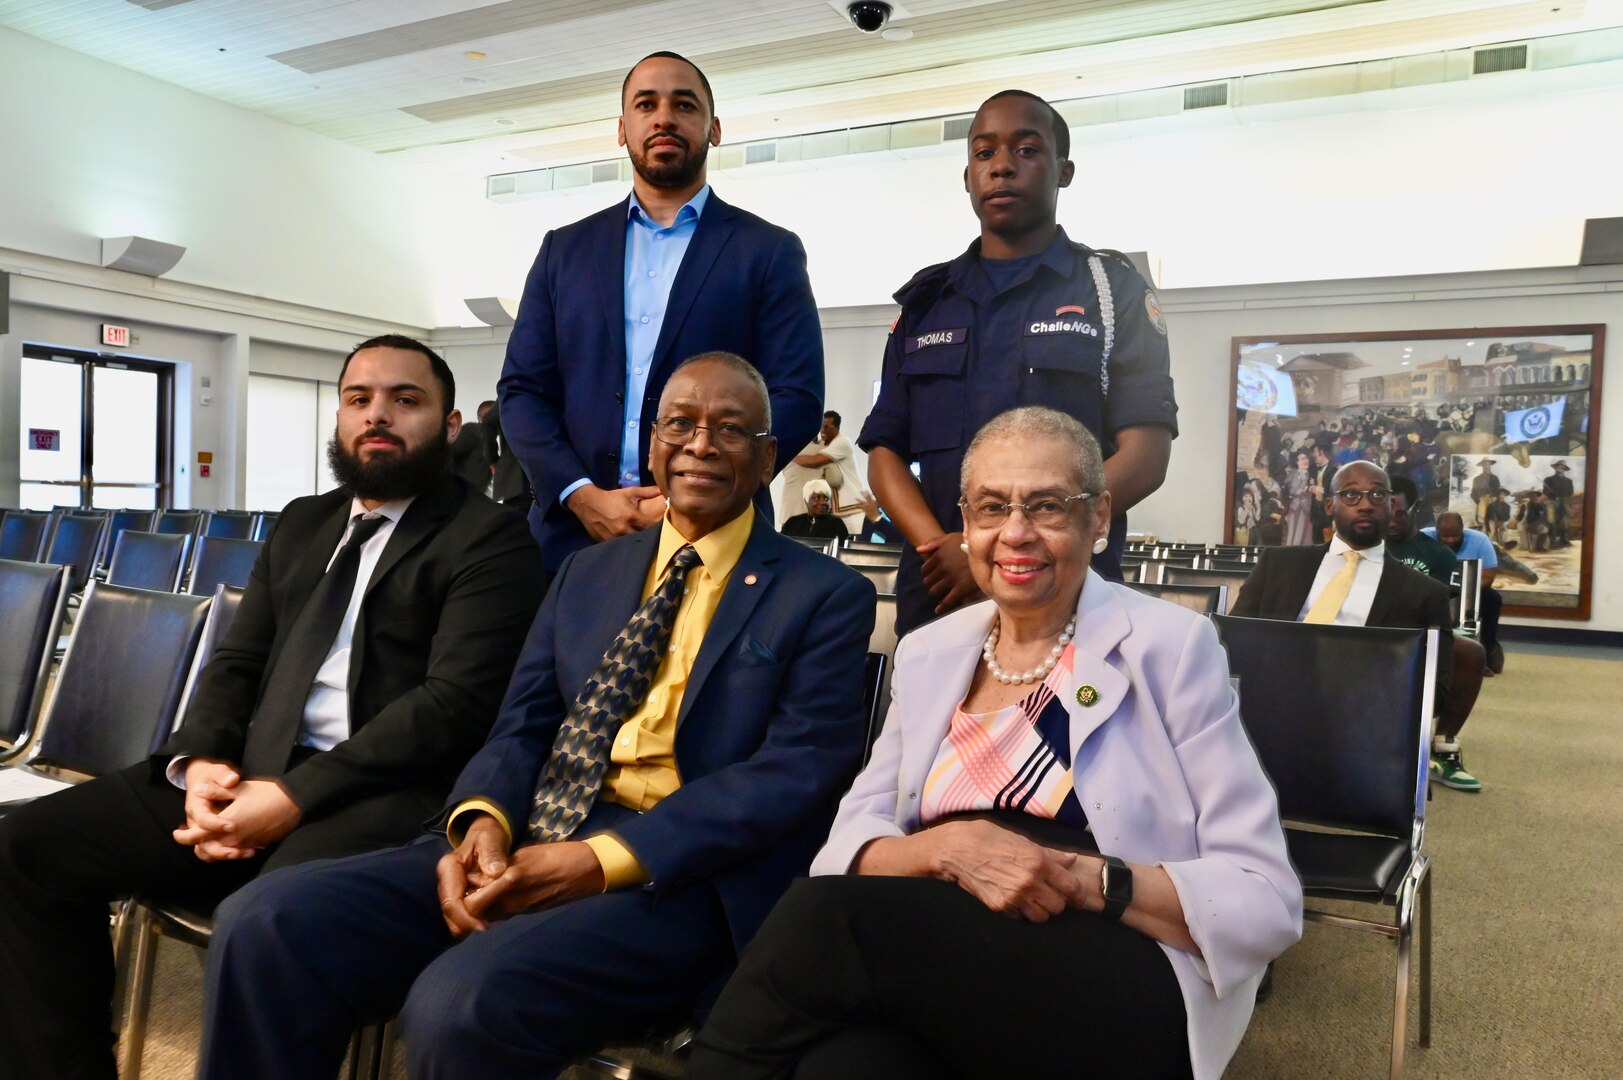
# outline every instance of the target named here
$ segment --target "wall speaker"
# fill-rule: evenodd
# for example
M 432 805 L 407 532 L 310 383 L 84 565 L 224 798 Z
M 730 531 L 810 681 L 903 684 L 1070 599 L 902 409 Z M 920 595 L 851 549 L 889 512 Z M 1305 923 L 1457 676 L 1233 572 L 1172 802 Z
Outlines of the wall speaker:
M 482 322 L 491 326 L 510 326 L 514 324 L 518 307 L 518 301 L 509 298 L 493 297 L 465 298 L 465 303 L 472 314 Z
M 135 236 L 102 239 L 101 266 L 156 278 L 172 269 L 186 252 L 184 247 Z
M 1606 265 L 1623 263 L 1623 217 L 1586 220 L 1579 265 Z

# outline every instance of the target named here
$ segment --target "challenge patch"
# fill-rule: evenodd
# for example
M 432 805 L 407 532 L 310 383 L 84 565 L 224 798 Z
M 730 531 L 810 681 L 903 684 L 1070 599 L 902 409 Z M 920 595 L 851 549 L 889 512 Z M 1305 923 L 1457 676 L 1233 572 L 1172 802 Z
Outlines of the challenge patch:
M 905 352 L 910 354 L 921 349 L 939 346 L 958 345 L 967 343 L 968 327 L 959 327 L 929 331 L 907 338 L 905 342 Z
M 1167 332 L 1163 313 L 1157 297 L 1153 291 L 1147 289 L 1144 295 L 1144 299 L 1147 318 L 1153 328 L 1164 337 Z
M 1079 334 L 1097 338 L 1101 335 L 1099 328 L 1087 320 L 1071 317 L 1063 317 L 1050 320 L 1036 320 L 1027 324 L 1024 331 L 1026 336 L 1042 336 L 1054 334 Z

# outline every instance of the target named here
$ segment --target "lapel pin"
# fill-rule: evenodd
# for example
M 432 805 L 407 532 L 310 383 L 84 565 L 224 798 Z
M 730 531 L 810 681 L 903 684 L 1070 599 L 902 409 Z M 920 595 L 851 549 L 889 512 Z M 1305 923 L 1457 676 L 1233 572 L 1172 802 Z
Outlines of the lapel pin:
M 1091 707 L 1098 701 L 1099 693 L 1093 685 L 1083 685 L 1077 689 L 1075 697 L 1078 703 L 1085 707 Z
M 744 581 L 745 585 L 753 585 L 757 583 L 758 579 L 757 575 L 753 573 L 750 573 L 745 576 Z

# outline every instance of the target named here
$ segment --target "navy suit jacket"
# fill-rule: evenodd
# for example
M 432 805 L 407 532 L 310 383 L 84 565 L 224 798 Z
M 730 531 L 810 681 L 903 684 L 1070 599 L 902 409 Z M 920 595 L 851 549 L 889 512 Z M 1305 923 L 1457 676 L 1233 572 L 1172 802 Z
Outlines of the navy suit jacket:
M 548 571 L 556 570 L 568 554 L 590 544 L 589 534 L 559 499 L 564 488 L 584 476 L 603 489 L 618 487 L 625 399 L 624 259 L 628 199 L 546 236 L 527 280 L 498 388 L 503 433 L 524 466 L 536 494 L 530 521 Z M 807 274 L 804 249 L 795 234 L 724 203 L 712 190 L 675 278 L 646 384 L 639 444 L 642 484 L 650 484 L 648 446 L 659 397 L 672 371 L 684 360 L 704 351 L 723 350 L 743 356 L 760 370 L 771 393 L 773 429 L 782 447 L 780 466 L 817 434 L 821 420 L 824 380 L 821 329 Z M 763 485 L 756 504 L 770 520 L 770 502 Z
M 618 825 L 613 831 L 650 873 L 655 892 L 698 886 L 715 888 L 738 948 L 746 944 L 793 877 L 804 874 L 830 826 L 837 799 L 857 769 L 866 737 L 861 674 L 875 611 L 875 588 L 856 572 L 775 532 L 759 513 L 704 639 L 681 702 L 675 751 L 682 786 L 648 811 Z M 533 789 L 568 706 L 641 602 L 642 585 L 659 544 L 658 528 L 580 550 L 566 560 L 536 618 L 491 737 L 456 782 L 447 807 L 475 797 L 491 801 L 521 831 L 528 817 Z

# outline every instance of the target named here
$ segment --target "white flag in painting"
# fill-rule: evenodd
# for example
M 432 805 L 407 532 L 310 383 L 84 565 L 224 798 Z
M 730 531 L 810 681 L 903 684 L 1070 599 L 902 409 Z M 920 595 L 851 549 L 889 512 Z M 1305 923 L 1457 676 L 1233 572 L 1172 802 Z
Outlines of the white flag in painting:
M 1565 399 L 1561 398 L 1542 406 L 1505 413 L 1505 442 L 1530 442 L 1552 437 L 1560 432 L 1564 413 Z

